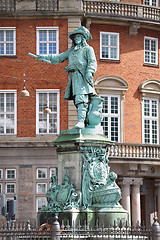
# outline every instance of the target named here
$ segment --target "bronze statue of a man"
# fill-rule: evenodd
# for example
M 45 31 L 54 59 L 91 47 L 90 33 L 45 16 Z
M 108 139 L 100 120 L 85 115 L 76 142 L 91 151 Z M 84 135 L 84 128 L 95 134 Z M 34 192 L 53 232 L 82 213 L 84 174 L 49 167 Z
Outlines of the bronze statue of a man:
M 44 59 L 49 60 L 54 64 L 57 64 L 64 61 L 68 59 L 69 65 L 65 69 L 68 74 L 68 81 L 65 93 L 64 98 L 69 100 L 73 100 L 78 112 L 78 123 L 73 127 L 80 129 L 85 126 L 85 122 L 86 116 L 88 109 L 88 104 L 91 97 L 96 95 L 96 93 L 93 84 L 93 76 L 97 69 L 97 64 L 96 59 L 93 48 L 87 44 L 87 40 L 92 39 L 92 37 L 89 30 L 82 26 L 81 26 L 69 34 L 70 39 L 72 39 L 72 47 L 65 52 L 56 55 L 40 56 L 37 57 L 38 60 L 43 61 Z

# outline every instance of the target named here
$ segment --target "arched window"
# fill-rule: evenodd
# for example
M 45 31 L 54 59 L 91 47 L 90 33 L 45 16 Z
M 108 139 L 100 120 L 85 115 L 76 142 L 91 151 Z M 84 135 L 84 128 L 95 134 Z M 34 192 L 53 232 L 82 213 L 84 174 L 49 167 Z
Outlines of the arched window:
M 104 99 L 103 106 L 103 119 L 102 124 L 104 132 L 104 133 L 109 139 L 110 140 L 118 142 L 122 142 L 123 140 L 123 134 L 124 130 L 123 121 L 123 106 L 125 98 L 125 93 L 128 88 L 128 83 L 123 79 L 119 77 L 115 76 L 104 76 L 100 78 L 98 78 L 95 82 L 95 88 L 99 96 L 100 96 Z
M 160 88 L 160 81 L 156 80 L 145 80 L 139 87 L 139 92 L 141 93 L 142 113 L 142 143 L 149 144 L 159 144 L 159 108 Z

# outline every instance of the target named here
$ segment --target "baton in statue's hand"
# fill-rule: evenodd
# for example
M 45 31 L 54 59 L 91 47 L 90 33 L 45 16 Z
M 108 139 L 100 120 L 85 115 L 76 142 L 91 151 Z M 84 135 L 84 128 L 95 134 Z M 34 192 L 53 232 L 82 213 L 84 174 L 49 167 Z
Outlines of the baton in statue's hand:
M 41 56 L 38 56 L 31 53 L 28 53 L 28 55 L 29 55 L 40 61 L 50 63 L 52 62 L 46 59 Z

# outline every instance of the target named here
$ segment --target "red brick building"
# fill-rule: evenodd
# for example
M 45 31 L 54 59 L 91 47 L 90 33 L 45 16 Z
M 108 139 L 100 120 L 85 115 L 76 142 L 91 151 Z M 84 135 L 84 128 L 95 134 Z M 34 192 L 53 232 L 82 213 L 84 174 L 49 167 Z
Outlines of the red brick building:
M 57 163 L 56 151 L 51 143 L 57 137 L 61 130 L 73 127 L 76 121 L 76 111 L 73 104 L 64 100 L 64 94 L 67 82 L 67 74 L 64 69 L 68 62 L 55 65 L 39 62 L 27 54 L 30 52 L 34 54 L 54 54 L 66 51 L 71 44 L 67 34 L 82 24 L 89 28 L 93 38 L 88 43 L 94 48 L 98 65 L 98 69 L 95 75 L 95 87 L 98 94 L 104 98 L 104 117 L 103 122 L 104 132 L 108 138 L 117 143 L 110 150 L 110 168 L 118 174 L 118 181 L 122 191 L 122 206 L 131 213 L 131 219 L 135 225 L 137 220 L 148 225 L 153 221 L 153 216 L 157 211 L 160 217 L 160 196 L 159 177 L 160 173 L 159 138 L 159 99 L 160 91 L 159 56 L 160 50 L 159 41 L 160 10 L 158 1 L 101 1 L 53 1 L 49 0 L 45 1 L 41 0 L 19 1 L 15 0 L 9 1 L 3 0 L 0 4 L 0 117 L 0 185 L 1 193 L 5 193 L 9 200 L 16 194 L 18 198 L 17 203 L 18 210 L 17 215 L 18 220 L 28 219 L 35 220 L 37 211 L 46 204 L 45 193 L 49 186 L 49 178 L 56 169 Z M 29 92 L 29 97 L 19 97 L 24 85 L 24 78 L 26 88 Z M 44 114 L 43 110 L 48 104 L 53 114 Z

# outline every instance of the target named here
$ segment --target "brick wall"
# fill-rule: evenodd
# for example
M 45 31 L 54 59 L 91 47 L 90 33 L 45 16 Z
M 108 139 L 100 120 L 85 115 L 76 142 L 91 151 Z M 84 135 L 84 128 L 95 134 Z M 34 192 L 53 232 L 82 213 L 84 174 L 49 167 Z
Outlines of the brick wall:
M 61 118 L 60 123 L 60 129 L 67 129 L 68 120 L 67 116 L 68 108 L 67 101 L 64 100 L 64 95 L 65 89 L 67 82 L 67 75 L 64 69 L 67 64 L 67 62 L 57 65 L 53 65 L 37 61 L 33 58 L 28 55 L 29 52 L 36 54 L 36 27 L 47 26 L 59 26 L 59 41 L 60 39 L 59 46 L 60 52 L 66 51 L 68 47 L 68 42 L 66 41 L 68 33 L 67 19 L 60 20 L 52 19 L 24 19 L 14 19 L 10 20 L 4 19 L 6 20 L 0 20 L 0 27 L 16 27 L 16 57 L 0 57 L 0 68 L 4 71 L 1 71 L 0 76 L 0 89 L 17 89 L 17 137 L 36 137 L 36 89 L 60 89 L 60 114 Z M 30 97 L 26 98 L 19 97 L 20 92 L 23 88 L 23 76 L 24 72 L 26 75 L 26 89 L 30 92 Z
M 89 43 L 94 48 L 97 59 L 98 65 L 98 69 L 95 75 L 95 79 L 102 77 L 106 75 L 112 75 L 120 77 L 127 81 L 129 88 L 125 95 L 124 112 L 124 142 L 137 143 L 142 143 L 141 122 L 141 109 L 140 94 L 138 90 L 139 85 L 144 81 L 148 79 L 153 79 L 160 80 L 159 67 L 144 66 L 144 36 L 159 38 L 159 34 L 157 31 L 139 28 L 137 36 L 129 35 L 129 27 L 125 26 L 119 26 L 99 24 L 91 24 L 91 28 L 90 28 L 93 39 Z M 100 59 L 100 31 L 109 32 L 115 32 L 120 33 L 120 62 L 102 61 Z

